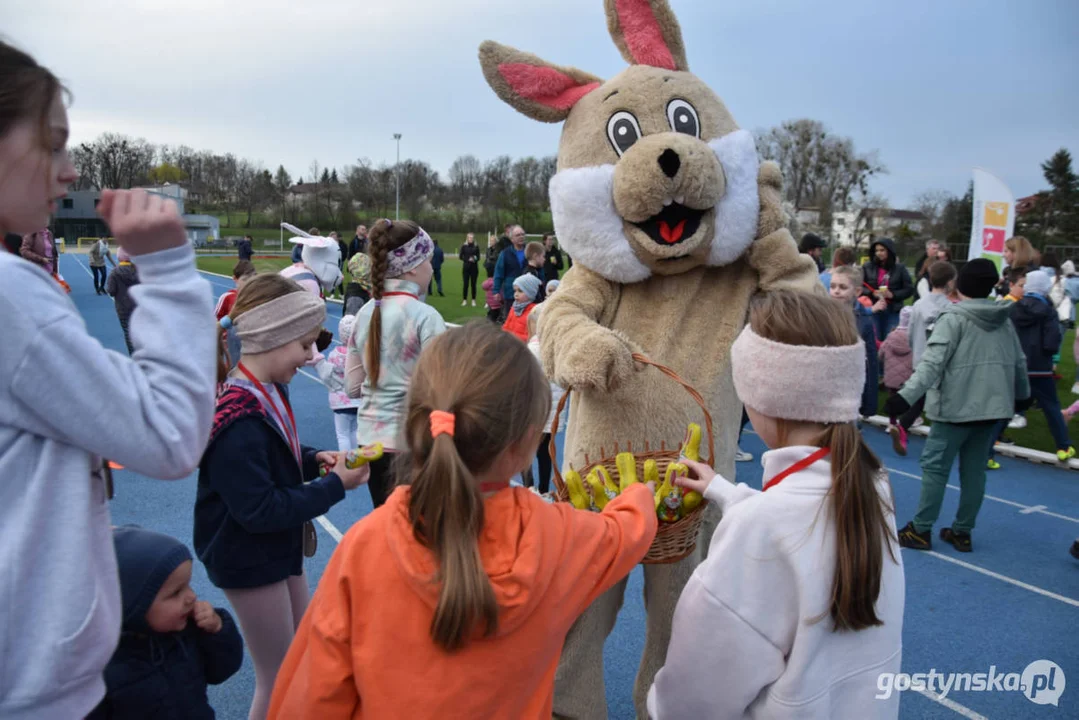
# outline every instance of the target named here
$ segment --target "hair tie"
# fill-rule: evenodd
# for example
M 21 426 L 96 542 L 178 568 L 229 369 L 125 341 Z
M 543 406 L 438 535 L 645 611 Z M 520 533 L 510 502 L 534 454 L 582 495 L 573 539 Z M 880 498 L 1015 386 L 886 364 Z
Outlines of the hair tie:
M 230 316 L 226 315 L 221 319 L 219 323 L 222 328 L 227 330 L 233 327 L 233 321 Z
M 380 308 L 382 304 L 382 300 L 380 299 L 376 299 L 372 302 L 374 302 L 374 307 L 379 308 Z
M 430 413 L 431 433 L 432 437 L 436 438 L 443 433 L 453 437 L 455 433 L 455 415 L 449 412 L 436 410 Z
M 393 224 L 393 221 L 387 218 L 386 220 L 387 224 L 387 228 L 392 228 Z

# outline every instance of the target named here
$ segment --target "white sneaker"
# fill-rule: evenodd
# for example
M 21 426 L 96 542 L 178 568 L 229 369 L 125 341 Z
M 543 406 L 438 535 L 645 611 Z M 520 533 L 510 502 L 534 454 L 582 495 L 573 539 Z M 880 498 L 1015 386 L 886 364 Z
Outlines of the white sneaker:
M 477 304 L 475 300 L 473 299 L 471 302 L 471 306 L 474 307 L 476 307 Z
M 1013 429 L 1022 429 L 1027 426 L 1027 422 L 1026 418 L 1022 415 L 1017 414 L 1013 416 L 1012 420 L 1008 423 L 1008 428 Z
M 911 427 L 914 428 L 921 427 L 925 425 L 923 418 L 919 416 L 912 424 Z
M 467 302 L 466 300 L 462 300 L 462 302 L 461 306 L 464 307 L 466 306 Z
M 735 457 L 736 462 L 742 463 L 747 462 L 752 462 L 754 458 L 753 454 L 742 450 L 741 448 L 738 448 Z
M 1079 395 L 1079 382 L 1077 382 L 1073 385 L 1071 390 L 1072 394 Z

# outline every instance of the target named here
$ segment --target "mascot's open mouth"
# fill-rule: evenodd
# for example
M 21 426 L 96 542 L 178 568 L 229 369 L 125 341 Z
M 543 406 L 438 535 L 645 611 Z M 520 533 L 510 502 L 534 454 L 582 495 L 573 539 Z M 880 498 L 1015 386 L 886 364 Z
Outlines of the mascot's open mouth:
M 648 235 L 656 243 L 665 246 L 675 245 L 695 234 L 700 226 L 701 220 L 706 211 L 693 209 L 678 203 L 673 203 L 663 208 L 661 212 L 642 222 L 634 224 Z

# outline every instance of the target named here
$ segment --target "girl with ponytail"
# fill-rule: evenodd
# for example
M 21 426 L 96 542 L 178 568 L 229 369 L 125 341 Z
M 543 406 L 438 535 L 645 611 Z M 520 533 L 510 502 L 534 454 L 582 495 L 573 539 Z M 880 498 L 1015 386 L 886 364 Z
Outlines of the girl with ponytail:
M 414 370 L 403 422 L 402 482 L 382 506 L 353 526 L 334 553 L 277 679 L 269 717 L 295 719 L 328 717 L 403 718 L 449 716 L 467 718 L 551 718 L 554 677 L 566 633 L 590 602 L 625 577 L 644 556 L 657 530 L 653 490 L 638 482 L 610 502 L 601 514 L 575 510 L 569 503 L 550 504 L 526 488 L 509 488 L 510 478 L 532 463 L 550 407 L 550 390 L 541 368 L 523 342 L 482 321 L 442 333 L 425 348 Z
M 684 460 L 694 475 L 679 484 L 702 493 L 724 512 L 706 557 L 682 592 L 675 614 L 666 664 L 656 676 L 647 701 L 653 720 L 688 717 L 853 718 L 897 718 L 899 694 L 878 695 L 878 676 L 900 670 L 905 581 L 897 540 L 891 489 L 882 465 L 865 443 L 856 425 L 864 378 L 865 349 L 848 310 L 827 298 L 790 291 L 775 291 L 752 301 L 749 324 L 733 345 L 731 357 L 734 384 L 756 431 L 771 449 L 763 457 L 763 492 L 729 482 L 704 465 Z
M 385 452 L 383 457 L 371 464 L 371 476 L 368 485 L 374 507 L 382 506 L 392 487 L 391 468 L 396 454 L 404 448 L 401 421 L 411 378 L 422 348 L 447 328 L 441 315 L 423 300 L 433 272 L 431 261 L 435 242 L 414 222 L 381 220 L 372 227 L 369 237 L 371 299 L 358 312 L 346 362 L 347 391 L 350 397 L 362 399 L 357 415 L 359 446 L 382 442 Z

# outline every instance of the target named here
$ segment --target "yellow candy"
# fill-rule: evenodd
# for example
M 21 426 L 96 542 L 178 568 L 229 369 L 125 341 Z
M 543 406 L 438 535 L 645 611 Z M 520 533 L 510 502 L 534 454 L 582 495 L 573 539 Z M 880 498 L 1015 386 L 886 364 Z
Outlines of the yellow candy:
M 616 457 L 616 465 L 618 470 L 620 483 L 619 484 L 620 492 L 624 492 L 629 486 L 638 482 L 636 470 L 636 461 L 634 457 L 630 452 L 619 453 Z
M 588 510 L 590 505 L 590 500 L 582 482 L 579 473 L 571 469 L 565 473 L 565 482 L 571 503 L 574 507 L 580 510 Z
M 608 497 L 603 484 L 600 480 L 595 468 L 587 476 L 586 481 L 592 490 L 593 504 L 596 508 L 602 511 L 608 502 Z
M 690 423 L 687 428 L 687 432 L 681 450 L 681 455 L 686 458 L 693 461 L 700 461 L 701 427 L 695 423 Z

